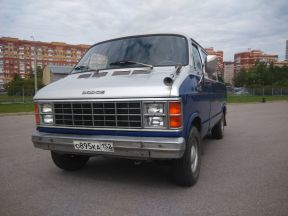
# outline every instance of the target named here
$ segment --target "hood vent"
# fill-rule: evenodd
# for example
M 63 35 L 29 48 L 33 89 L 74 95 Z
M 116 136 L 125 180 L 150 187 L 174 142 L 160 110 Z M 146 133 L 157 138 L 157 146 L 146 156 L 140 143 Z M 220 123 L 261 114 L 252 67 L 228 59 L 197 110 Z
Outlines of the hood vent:
M 78 76 L 78 79 L 85 78 L 89 78 L 91 75 L 91 73 L 87 74 L 82 74 Z
M 91 77 L 92 78 L 99 78 L 104 77 L 109 73 L 106 71 L 102 71 L 104 72 L 87 73 L 79 75 L 78 78 L 79 79 L 83 78 L 86 79 Z M 131 70 L 121 70 L 119 71 L 117 70 L 112 73 L 112 76 L 127 76 L 131 74 Z M 150 74 L 151 72 L 151 70 L 135 69 L 137 70 L 133 70 L 132 73 L 133 75 L 137 75 Z
M 151 70 L 134 70 L 132 74 L 150 74 Z
M 111 75 L 114 76 L 118 76 L 125 75 L 129 75 L 130 73 L 130 71 L 113 71 L 115 72 Z
M 94 73 L 92 77 L 98 78 L 106 76 L 108 72 L 98 72 Z

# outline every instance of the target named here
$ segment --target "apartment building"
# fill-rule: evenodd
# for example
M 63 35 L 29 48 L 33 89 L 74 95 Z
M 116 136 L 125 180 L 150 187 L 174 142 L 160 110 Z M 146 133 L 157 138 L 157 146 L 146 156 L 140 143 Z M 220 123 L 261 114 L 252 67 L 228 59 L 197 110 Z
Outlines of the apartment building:
M 287 66 L 288 68 L 288 60 L 284 60 L 286 61 L 280 61 L 274 62 L 274 67 L 282 67 Z
M 89 47 L 89 45 L 79 44 L 81 45 L 74 45 L 68 44 L 61 42 L 50 42 L 52 43 L 36 41 L 20 40 L 18 38 L 2 37 L 0 40 L 0 79 L 4 80 L 4 82 L 10 81 L 14 74 L 18 74 L 24 78 L 28 76 L 34 69 L 34 60 L 36 57 L 36 64 L 42 68 L 50 64 L 62 66 L 74 66 L 80 59 Z
M 223 78 L 225 83 L 228 83 L 232 85 L 234 84 L 234 79 L 235 75 L 234 68 L 234 62 L 224 62 L 224 76 Z
M 268 63 L 275 62 L 278 60 L 278 55 L 270 54 L 266 54 L 260 50 L 248 50 L 248 51 L 237 53 L 234 55 L 235 69 L 236 74 L 242 69 L 248 69 L 255 65 L 256 62 L 264 62 Z
M 288 40 L 286 40 L 286 45 L 285 56 L 285 60 L 288 61 Z
M 217 51 L 213 49 L 215 48 L 211 47 L 209 48 L 205 48 L 206 52 L 210 55 L 216 55 L 218 58 L 217 72 L 219 76 L 221 73 L 222 77 L 224 72 L 224 67 L 223 58 L 224 54 L 223 51 Z

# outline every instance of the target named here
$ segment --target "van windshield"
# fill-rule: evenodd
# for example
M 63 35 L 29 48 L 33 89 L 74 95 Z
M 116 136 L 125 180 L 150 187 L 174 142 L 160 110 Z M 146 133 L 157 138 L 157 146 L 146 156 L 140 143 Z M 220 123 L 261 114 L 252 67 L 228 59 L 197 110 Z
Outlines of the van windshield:
M 178 64 L 184 65 L 188 65 L 188 45 L 185 37 L 176 35 L 149 35 L 145 36 L 137 36 L 118 39 L 104 42 L 97 44 L 88 50 L 87 52 L 76 66 L 72 73 L 79 72 L 83 72 L 91 70 L 108 69 L 127 67 L 145 67 L 145 65 L 160 66 L 174 66 Z

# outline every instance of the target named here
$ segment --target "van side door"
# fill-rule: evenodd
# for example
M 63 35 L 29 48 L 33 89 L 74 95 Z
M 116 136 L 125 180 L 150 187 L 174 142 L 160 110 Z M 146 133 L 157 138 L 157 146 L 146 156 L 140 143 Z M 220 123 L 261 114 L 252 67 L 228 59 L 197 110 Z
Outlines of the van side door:
M 205 78 L 204 79 L 201 85 L 200 80 L 204 71 L 203 65 L 205 60 L 200 58 L 202 57 L 201 56 L 197 45 L 192 43 L 192 54 L 194 65 L 193 64 L 194 70 L 198 75 L 199 76 L 196 76 L 198 86 L 196 90 L 198 96 L 198 100 L 194 102 L 197 108 L 197 112 L 198 112 L 202 122 L 202 128 L 201 135 L 204 136 L 208 133 L 210 125 L 211 101 L 211 90 L 212 86 L 210 80 Z
M 211 100 L 211 114 L 210 119 L 211 117 L 210 124 L 210 128 L 211 128 L 220 121 L 221 118 L 223 113 L 223 109 L 225 104 L 226 98 L 226 88 L 224 84 L 216 81 L 214 81 L 212 85 Z

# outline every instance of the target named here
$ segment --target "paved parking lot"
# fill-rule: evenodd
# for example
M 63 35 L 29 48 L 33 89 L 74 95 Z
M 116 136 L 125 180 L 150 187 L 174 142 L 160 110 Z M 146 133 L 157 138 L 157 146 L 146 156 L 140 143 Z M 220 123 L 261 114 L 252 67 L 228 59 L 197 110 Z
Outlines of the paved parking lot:
M 58 169 L 51 161 L 49 152 L 33 148 L 30 137 L 34 130 L 34 120 L 32 115 L 0 117 L 0 215 L 38 215 L 135 215 L 209 215 L 213 216 L 250 215 L 264 215 L 283 216 L 288 215 L 288 102 L 276 102 L 274 103 L 234 105 L 228 105 L 228 125 L 225 129 L 225 136 L 223 140 L 213 140 L 208 138 L 204 140 L 205 152 L 202 161 L 202 167 L 199 181 L 193 188 L 185 188 L 177 186 L 171 180 L 169 167 L 159 163 L 144 163 L 136 166 L 132 161 L 115 159 L 93 158 L 84 169 L 76 172 L 65 172 Z

